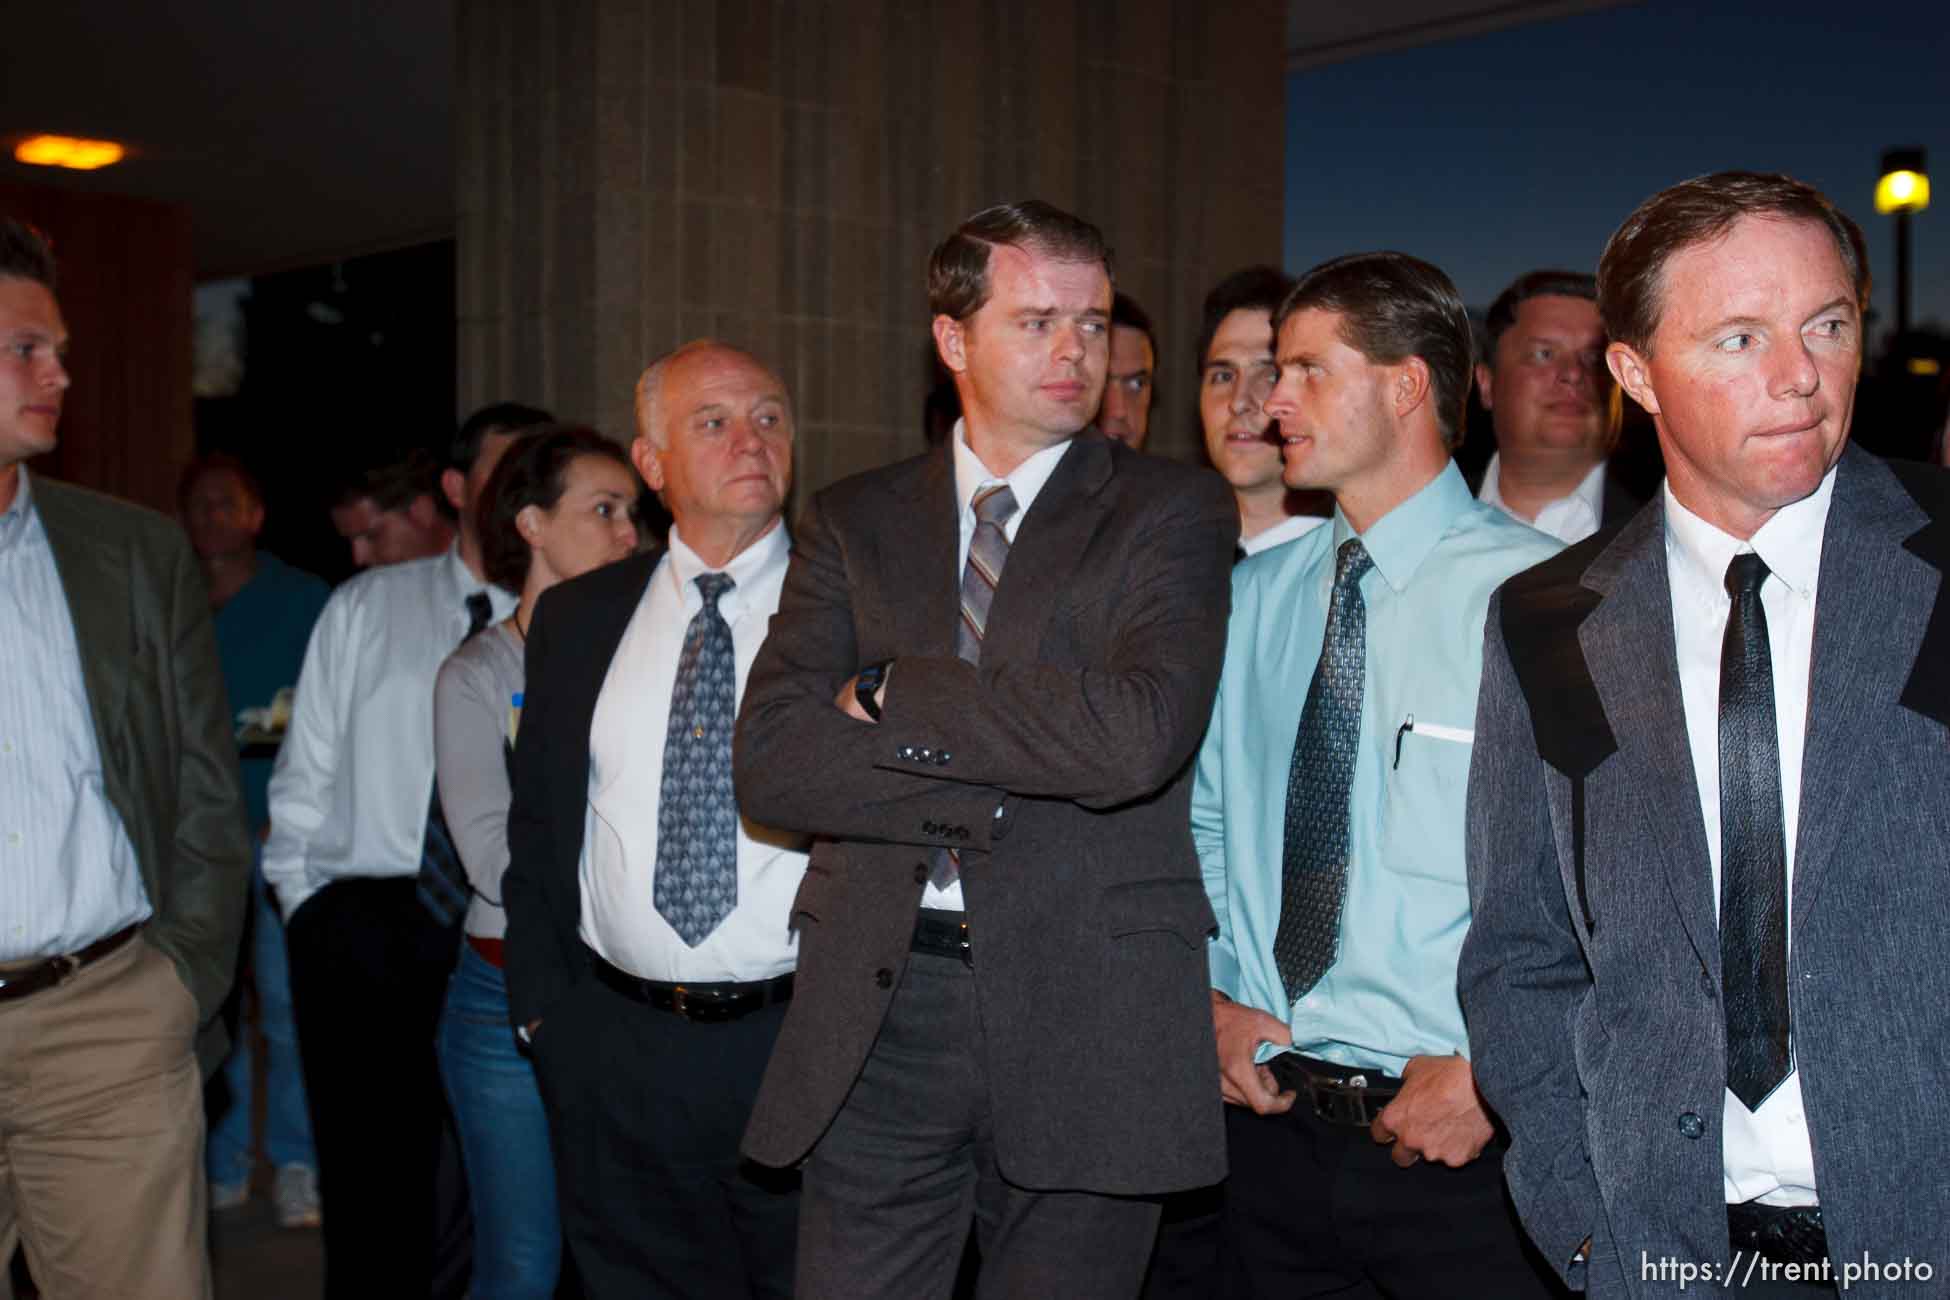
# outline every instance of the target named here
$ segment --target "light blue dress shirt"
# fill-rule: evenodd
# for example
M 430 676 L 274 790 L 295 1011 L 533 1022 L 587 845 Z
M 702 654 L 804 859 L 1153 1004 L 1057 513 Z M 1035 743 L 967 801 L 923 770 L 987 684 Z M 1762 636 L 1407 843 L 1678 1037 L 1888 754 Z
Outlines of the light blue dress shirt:
M 1226 659 L 1213 717 L 1197 760 L 1191 829 L 1220 929 L 1210 951 L 1212 985 L 1232 998 L 1288 1020 L 1296 1052 L 1346 1065 L 1395 1074 L 1415 1055 L 1467 1054 L 1467 1038 L 1456 990 L 1456 963 L 1470 917 L 1464 862 L 1465 800 L 1488 600 L 1499 583 L 1561 550 L 1561 543 L 1474 499 L 1454 464 L 1360 535 L 1374 565 L 1360 582 L 1366 610 L 1366 681 L 1351 792 L 1347 884 L 1337 959 L 1315 987 L 1289 1007 L 1272 951 L 1280 913 L 1286 791 L 1301 712 L 1323 643 L 1336 551 L 1355 532 L 1338 508 L 1328 526 L 1236 565 Z

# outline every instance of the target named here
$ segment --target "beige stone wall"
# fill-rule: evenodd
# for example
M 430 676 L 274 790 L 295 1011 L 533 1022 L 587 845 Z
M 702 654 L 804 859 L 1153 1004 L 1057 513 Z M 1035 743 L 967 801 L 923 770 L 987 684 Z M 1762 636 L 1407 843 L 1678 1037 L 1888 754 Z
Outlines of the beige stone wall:
M 793 391 L 800 430 L 799 493 L 921 449 L 920 410 L 930 377 L 924 281 L 927 252 L 965 214 L 991 202 L 1040 196 L 1098 222 L 1118 249 L 1120 286 L 1139 297 L 1160 325 L 1162 391 L 1153 420 L 1153 449 L 1191 457 L 1197 444 L 1190 348 L 1202 293 L 1234 266 L 1279 259 L 1282 201 L 1284 4 L 1277 0 L 1015 0 L 959 4 L 914 0 L 463 0 L 458 3 L 459 402 L 463 410 L 494 397 L 533 400 L 626 437 L 633 380 L 649 360 L 687 338 L 709 333 L 747 347 L 776 365 Z

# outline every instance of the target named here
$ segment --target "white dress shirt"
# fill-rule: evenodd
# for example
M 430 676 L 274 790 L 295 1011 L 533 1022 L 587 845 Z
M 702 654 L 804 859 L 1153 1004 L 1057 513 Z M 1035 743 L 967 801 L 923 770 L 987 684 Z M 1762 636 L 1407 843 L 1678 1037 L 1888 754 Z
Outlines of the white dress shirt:
M 1731 606 L 1724 575 L 1736 554 L 1757 552 L 1770 571 L 1760 593 L 1768 627 L 1781 772 L 1781 789 L 1789 907 L 1792 901 L 1812 646 L 1822 545 L 1835 476 L 1832 468 L 1813 495 L 1780 510 L 1745 544 L 1687 510 L 1665 486 L 1666 551 L 1681 691 L 1709 855 L 1716 912 L 1720 902 L 1721 848 L 1718 734 L 1721 649 Z M 1760 1199 L 1776 1206 L 1816 1202 L 1815 1177 L 1798 1072 L 1792 1072 L 1753 1113 L 1729 1091 L 1724 1098 L 1724 1183 L 1728 1203 Z
M 1298 539 L 1320 526 L 1329 522 L 1329 517 L 1303 514 L 1286 516 L 1278 523 L 1250 536 L 1241 535 L 1238 546 L 1249 556 Z
M 742 982 L 768 979 L 796 968 L 796 935 L 789 930 L 790 910 L 808 861 L 803 838 L 757 826 L 741 816 L 736 837 L 737 905 L 695 949 L 687 945 L 654 906 L 659 806 L 671 695 L 690 622 L 704 604 L 695 579 L 710 570 L 672 526 L 668 547 L 622 637 L 601 688 L 591 724 L 587 811 L 579 874 L 582 900 L 579 934 L 607 962 L 640 978 L 663 981 Z M 778 603 L 789 559 L 789 538 L 782 522 L 719 569 L 735 582 L 717 603 L 734 639 L 736 697 L 741 702 L 750 669 Z
M 152 915 L 133 844 L 106 793 L 103 765 L 67 598 L 42 520 L 33 505 L 28 471 L 22 466 L 12 503 L 0 515 L 0 684 L 0 961 L 17 962 L 71 953 Z
M 1570 545 L 1583 540 L 1598 532 L 1602 518 L 1605 462 L 1599 461 L 1587 474 L 1571 494 L 1546 504 L 1539 510 L 1535 519 L 1522 521 Z M 1522 519 L 1503 499 L 1500 492 L 1500 453 L 1493 453 L 1477 495 L 1480 501 L 1492 505 L 1517 518 Z
M 1066 439 L 1031 455 L 1006 476 L 995 475 L 968 446 L 964 420 L 956 420 L 952 440 L 958 508 L 959 537 L 954 589 L 959 592 L 976 525 L 972 501 L 979 490 L 989 485 L 1007 483 L 1018 507 L 1003 524 L 1004 536 L 1012 545 L 1035 499 L 1075 439 Z M 943 890 L 930 881 L 924 891 L 922 907 L 944 910 L 966 910 L 959 876 Z M 888 690 L 894 689 L 898 673 L 897 665 L 889 673 Z
M 457 545 L 441 555 L 367 570 L 333 591 L 313 630 L 297 683 L 292 717 L 269 783 L 270 834 L 263 852 L 263 870 L 287 919 L 318 889 L 340 878 L 413 876 L 418 872 L 434 775 L 433 692 L 438 669 L 469 631 L 468 595 L 486 590 L 495 621 L 511 615 L 517 598 L 475 578 L 460 558 Z

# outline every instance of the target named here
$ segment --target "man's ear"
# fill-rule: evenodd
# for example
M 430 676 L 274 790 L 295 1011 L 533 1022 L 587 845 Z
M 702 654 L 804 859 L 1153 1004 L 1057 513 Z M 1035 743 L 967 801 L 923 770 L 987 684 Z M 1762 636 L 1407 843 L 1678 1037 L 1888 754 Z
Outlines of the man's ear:
M 1614 341 L 1606 347 L 1605 358 L 1608 369 L 1621 390 L 1635 401 L 1650 415 L 1656 416 L 1660 414 L 1658 399 L 1650 380 L 1649 359 L 1624 342 Z
M 647 436 L 640 434 L 630 444 L 630 459 L 647 486 L 654 491 L 661 492 L 666 484 L 660 455 Z
M 252 501 L 247 508 L 245 514 L 245 526 L 250 535 L 254 538 L 260 536 L 266 520 L 266 512 L 262 502 Z
M 1412 355 L 1394 367 L 1389 386 L 1394 412 L 1398 419 L 1404 419 L 1431 397 L 1432 376 L 1426 360 L 1418 356 Z
M 938 355 L 943 365 L 954 374 L 965 373 L 967 369 L 966 350 L 967 324 L 945 315 L 935 315 L 932 321 L 931 328 Z
M 449 468 L 442 472 L 440 479 L 441 490 L 452 509 L 457 513 L 464 511 L 466 478 L 458 469 Z
M 1480 402 L 1485 411 L 1493 410 L 1493 371 L 1489 365 L 1479 363 L 1474 368 L 1475 382 Z

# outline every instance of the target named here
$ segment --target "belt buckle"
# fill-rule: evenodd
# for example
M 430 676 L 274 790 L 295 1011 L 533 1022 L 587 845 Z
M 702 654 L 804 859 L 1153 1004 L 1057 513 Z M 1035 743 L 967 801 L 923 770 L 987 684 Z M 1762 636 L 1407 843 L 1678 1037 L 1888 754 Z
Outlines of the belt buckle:
M 1366 1074 L 1357 1074 L 1341 1079 L 1310 1075 L 1310 1088 L 1316 1115 L 1326 1121 L 1351 1126 L 1366 1127 L 1372 1124 L 1375 1112 L 1369 1109 L 1368 1080 Z
M 691 1006 L 687 988 L 683 984 L 678 984 L 673 987 L 672 992 L 671 1011 L 681 1018 L 691 1019 Z

